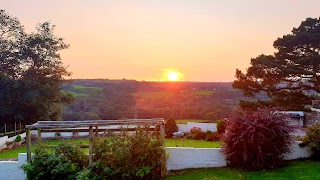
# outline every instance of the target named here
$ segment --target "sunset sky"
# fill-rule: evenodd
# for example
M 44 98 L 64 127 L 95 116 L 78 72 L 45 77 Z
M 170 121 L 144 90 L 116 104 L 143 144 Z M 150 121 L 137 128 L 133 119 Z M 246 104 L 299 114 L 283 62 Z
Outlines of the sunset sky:
M 60 0 L 51 1 L 37 0 L 1 0 L 0 9 L 6 10 L 9 14 L 18 17 L 29 33 L 34 30 L 35 25 L 40 22 L 49 21 L 56 25 L 56 35 L 65 38 L 65 42 L 70 43 L 70 48 L 61 52 L 63 62 L 73 74 L 72 78 L 132 79 L 149 81 L 166 80 L 164 74 L 173 70 L 179 73 L 181 81 L 197 81 L 220 82 L 233 81 L 236 68 L 244 70 L 249 66 L 250 59 L 262 53 L 271 55 L 274 51 L 272 44 L 275 39 L 289 33 L 295 27 L 308 17 L 320 17 L 320 0 L 160 0 L 156 1 L 148 0 L 143 1 L 99 0 Z

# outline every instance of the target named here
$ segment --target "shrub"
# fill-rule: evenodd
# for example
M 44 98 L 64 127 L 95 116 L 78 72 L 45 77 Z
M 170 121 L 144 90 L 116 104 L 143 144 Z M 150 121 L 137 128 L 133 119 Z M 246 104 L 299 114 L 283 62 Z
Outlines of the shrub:
M 27 175 L 27 180 L 36 179 L 75 179 L 84 180 L 93 179 L 97 180 L 110 179 L 118 180 L 119 179 L 160 179 L 162 164 L 165 163 L 165 152 L 163 138 L 159 136 L 159 133 L 151 133 L 145 127 L 144 129 L 138 128 L 135 134 L 129 136 L 130 133 L 123 131 L 121 136 L 113 136 L 94 139 L 93 150 L 93 163 L 88 166 L 88 158 L 79 147 L 66 143 L 61 144 L 52 152 L 48 152 L 41 146 L 36 149 L 32 162 L 21 167 Z
M 317 124 L 310 126 L 307 130 L 306 135 L 303 140 L 303 144 L 308 146 L 312 149 L 313 153 L 313 158 L 318 159 L 320 159 L 320 123 L 317 123 Z
M 212 133 L 213 132 L 209 130 L 208 129 L 205 133 L 206 136 Z
M 194 140 L 206 139 L 206 135 L 205 132 L 201 131 L 197 131 L 199 132 L 196 132 L 194 136 Z
M 36 148 L 34 157 L 31 163 L 22 165 L 21 167 L 27 175 L 27 179 L 30 180 L 39 179 L 37 180 L 46 179 L 75 179 L 77 173 L 82 170 L 85 165 L 87 165 L 87 161 L 88 161 L 87 157 L 82 150 L 78 147 L 68 143 L 62 143 L 55 148 L 53 153 L 46 151 L 41 145 Z
M 104 137 L 96 139 L 94 143 L 94 157 L 93 164 L 78 174 L 77 179 L 99 179 L 98 177 L 105 179 L 161 179 L 161 164 L 163 163 L 165 154 L 163 143 L 160 137 L 148 132 L 147 129 L 137 129 L 136 133 L 131 136 L 123 132 L 121 136 L 113 136 L 106 138 Z
M 206 134 L 206 140 L 209 141 L 218 141 L 219 140 L 219 136 L 218 133 L 214 132 L 209 132 L 207 133 Z
M 292 138 L 289 133 L 293 130 L 284 119 L 286 115 L 270 108 L 266 108 L 264 109 L 259 109 L 256 111 L 252 111 L 248 110 L 234 114 L 230 119 L 227 125 L 223 140 L 224 144 L 223 149 L 230 164 L 230 166 L 253 170 L 273 168 L 279 166 L 282 162 L 284 155 L 290 151 L 290 146 L 292 142 Z
M 195 134 L 188 134 L 187 136 L 186 134 L 186 139 L 194 139 Z
M 197 134 L 195 133 L 200 132 L 203 130 L 199 127 L 192 127 L 190 130 L 191 135 L 192 134 Z
M 72 132 L 72 136 L 74 137 L 78 137 L 79 136 L 79 132 Z
M 226 126 L 226 122 L 223 120 L 219 120 L 218 119 L 217 123 L 216 127 L 217 125 L 217 130 L 218 134 L 223 134 L 225 131 Z
M 17 135 L 14 141 L 17 142 L 21 142 L 22 141 L 22 137 L 19 135 Z
M 59 138 L 61 135 L 61 133 L 60 132 L 56 132 L 55 134 L 55 138 Z
M 14 142 L 12 141 L 7 141 L 4 143 L 8 146 L 13 145 Z
M 167 138 L 171 138 L 172 137 L 172 133 L 175 132 L 179 131 L 178 130 L 178 126 L 177 126 L 175 121 L 174 118 L 170 117 L 170 118 L 166 120 L 165 127 L 165 133 Z

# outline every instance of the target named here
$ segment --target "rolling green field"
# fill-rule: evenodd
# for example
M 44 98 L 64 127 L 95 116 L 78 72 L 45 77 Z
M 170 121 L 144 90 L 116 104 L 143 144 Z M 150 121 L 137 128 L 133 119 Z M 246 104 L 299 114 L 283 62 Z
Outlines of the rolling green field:
M 178 139 L 165 139 L 165 143 L 166 147 L 185 147 L 204 148 L 214 148 L 219 147 L 221 146 L 221 142 L 212 142 L 201 140 Z M 0 154 L 0 159 L 17 158 L 19 153 L 26 153 L 26 148 L 23 144 L 23 146 L 10 150 L 3 150 Z M 72 139 L 68 140 L 53 140 L 44 142 L 45 145 L 57 145 L 63 142 L 69 141 L 70 142 L 77 144 L 88 145 L 88 140 L 86 139 Z M 36 147 L 36 143 L 32 145 L 32 150 Z M 88 149 L 84 148 L 84 151 L 88 152 Z
M 208 96 L 214 93 L 214 91 L 191 91 L 183 90 L 181 91 L 150 91 L 152 92 L 145 91 L 141 91 L 133 93 L 132 94 L 133 96 L 142 98 L 147 99 L 154 99 L 161 98 L 170 97 L 176 94 L 185 95 L 189 95 L 204 96 Z
M 213 94 L 215 92 L 213 91 L 185 91 L 189 94 L 203 96 L 209 96 Z
M 206 123 L 210 122 L 213 123 L 209 120 L 199 119 L 177 119 L 175 120 L 176 124 L 187 124 L 187 122 L 193 122 L 202 123 Z
M 70 93 L 75 97 L 81 97 L 88 96 L 91 94 L 82 93 L 78 93 L 70 91 L 64 91 Z
M 82 97 L 89 96 L 89 95 L 98 93 L 102 91 L 104 89 L 101 87 L 96 87 L 92 86 L 92 87 L 77 85 L 72 85 L 72 87 L 74 90 L 75 91 L 70 90 L 72 91 L 65 91 L 63 92 L 68 92 L 72 94 L 75 97 Z
M 154 92 L 140 91 L 138 92 L 132 93 L 133 96 L 146 99 L 155 99 L 169 97 L 173 96 L 176 92 L 170 91 L 158 91 Z
M 296 160 L 298 161 L 289 161 L 286 166 L 278 169 L 272 170 L 255 171 L 253 172 L 245 171 L 229 168 L 219 168 L 197 169 L 190 169 L 181 171 L 175 175 L 170 175 L 164 179 L 167 180 L 233 180 L 237 179 L 242 180 L 240 179 L 251 180 L 299 180 L 297 179 L 311 180 L 320 179 L 320 161 Z
M 87 86 L 76 85 L 72 85 L 74 89 L 83 91 L 89 93 L 95 93 L 103 90 L 103 88 L 101 87 Z

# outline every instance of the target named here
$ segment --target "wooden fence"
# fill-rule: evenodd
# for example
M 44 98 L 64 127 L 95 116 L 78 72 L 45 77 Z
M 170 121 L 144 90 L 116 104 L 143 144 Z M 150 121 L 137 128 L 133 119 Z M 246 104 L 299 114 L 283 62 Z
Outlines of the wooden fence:
M 25 128 L 23 126 L 21 122 L 14 122 L 13 124 L 9 124 L 5 123 L 2 125 L 0 125 L 0 137 L 5 136 L 14 136 L 21 133 L 25 132 Z

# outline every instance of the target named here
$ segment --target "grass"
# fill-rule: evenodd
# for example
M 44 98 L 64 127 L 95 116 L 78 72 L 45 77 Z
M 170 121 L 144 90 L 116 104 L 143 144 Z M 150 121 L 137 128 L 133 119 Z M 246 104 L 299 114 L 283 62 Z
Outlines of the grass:
M 9 150 L 6 149 L 1 152 L 0 155 L 0 159 L 8 159 L 17 158 L 19 153 L 26 153 L 26 146 L 24 145 L 20 146 L 20 147 Z M 77 144 L 88 144 L 88 140 L 86 139 L 74 139 L 70 140 L 53 140 L 44 142 L 44 144 L 49 145 L 57 145 L 61 143 L 62 142 L 64 142 L 68 141 Z M 32 144 L 32 151 L 33 153 L 36 146 L 36 143 L 34 144 Z
M 213 142 L 202 140 L 183 139 L 166 139 L 165 141 L 166 147 L 186 147 L 203 148 L 217 148 L 221 147 L 222 143 L 223 142 Z
M 215 180 L 232 180 L 236 179 L 257 180 L 293 180 L 302 179 L 307 180 L 320 179 L 320 161 L 298 160 L 294 161 L 289 161 L 286 166 L 278 169 L 272 170 L 268 170 L 251 172 L 245 171 L 229 168 L 218 168 L 198 169 L 194 169 L 184 170 L 178 174 L 169 176 L 164 179 L 167 180 L 192 180 L 196 179 Z
M 70 91 L 65 91 L 69 93 L 70 93 L 75 97 L 80 97 L 89 96 L 89 94 L 83 93 L 78 93 Z
M 221 146 L 221 142 L 212 142 L 201 140 L 178 139 L 166 139 L 165 142 L 166 147 L 186 147 L 205 148 L 214 148 L 219 147 Z M 0 154 L 0 159 L 10 159 L 17 158 L 19 153 L 26 153 L 26 149 L 25 145 L 24 145 L 17 148 L 10 150 L 4 149 Z M 88 143 L 88 139 L 71 139 L 69 140 L 53 140 L 44 142 L 44 144 L 49 145 L 57 145 L 61 143 L 61 142 L 65 142 L 68 141 L 76 144 L 80 144 L 87 145 Z M 32 153 L 36 145 L 36 144 L 32 144 Z M 83 150 L 88 151 L 87 147 Z
M 210 120 L 198 119 L 179 119 L 175 120 L 176 124 L 187 124 L 187 122 L 198 122 L 199 123 L 210 122 Z
M 93 93 L 98 92 L 103 90 L 103 88 L 101 87 L 87 86 L 76 85 L 72 85 L 74 89 L 86 91 L 89 93 L 91 92 Z
M 66 92 L 70 93 L 75 97 L 84 97 L 89 96 L 93 94 L 96 94 L 102 91 L 104 89 L 101 87 L 94 87 L 90 86 L 90 87 L 78 85 L 72 85 L 73 89 L 73 91 L 63 91 Z

